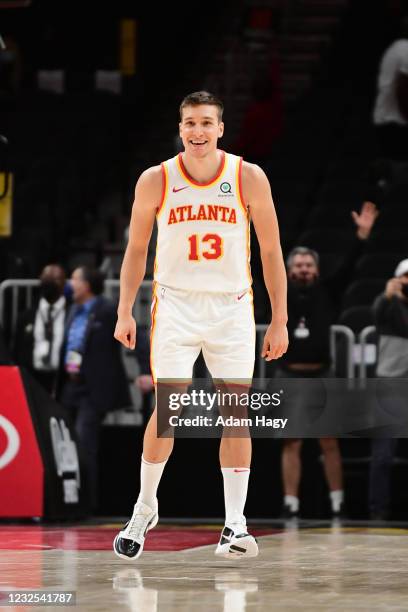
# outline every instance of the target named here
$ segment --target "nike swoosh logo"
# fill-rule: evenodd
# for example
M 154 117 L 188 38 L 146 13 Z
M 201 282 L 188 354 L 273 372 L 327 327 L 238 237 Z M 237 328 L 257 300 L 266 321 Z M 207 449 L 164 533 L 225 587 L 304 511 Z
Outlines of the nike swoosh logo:
M 189 187 L 187 186 L 186 186 L 179 188 L 173 187 L 173 193 L 176 193 Z
M 242 295 L 238 296 L 237 300 L 238 298 L 238 300 L 243 299 L 241 298 L 245 296 L 244 295 L 248 292 L 245 291 Z
M 234 469 L 235 474 L 236 473 L 245 472 L 249 471 L 249 469 Z

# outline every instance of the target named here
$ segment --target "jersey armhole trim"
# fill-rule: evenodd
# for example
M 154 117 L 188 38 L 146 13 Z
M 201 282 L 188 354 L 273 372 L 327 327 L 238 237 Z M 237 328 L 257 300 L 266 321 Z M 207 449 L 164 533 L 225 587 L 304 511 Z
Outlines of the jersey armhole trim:
M 245 216 L 247 220 L 246 227 L 246 240 L 247 262 L 247 275 L 250 287 L 252 286 L 253 281 L 251 272 L 250 261 L 251 254 L 250 245 L 250 216 L 248 207 L 245 204 L 243 196 L 242 183 L 242 167 L 243 159 L 244 158 L 240 157 L 237 164 L 236 177 L 236 186 L 237 198 L 241 206 Z
M 157 208 L 156 217 L 158 217 L 161 213 L 164 207 L 165 202 L 167 198 L 168 188 L 168 171 L 164 162 L 161 163 L 162 179 L 162 195 L 159 207 Z
M 157 383 L 157 379 L 156 379 L 154 366 L 153 343 L 156 324 L 156 314 L 157 310 L 158 300 L 156 292 L 156 285 L 157 285 L 156 281 L 153 281 L 152 290 L 152 299 L 151 316 L 150 339 L 150 367 L 152 380 L 154 385 Z
M 248 209 L 244 201 L 242 187 L 242 164 L 244 158 L 240 157 L 237 164 L 236 173 L 236 188 L 237 198 L 246 217 L 248 217 Z

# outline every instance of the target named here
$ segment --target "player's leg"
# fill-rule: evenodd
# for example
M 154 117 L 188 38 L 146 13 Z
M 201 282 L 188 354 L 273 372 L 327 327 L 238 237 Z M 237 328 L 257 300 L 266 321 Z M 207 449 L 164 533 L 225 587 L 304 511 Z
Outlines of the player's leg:
M 158 399 L 157 387 L 160 383 L 156 387 L 156 406 L 149 420 L 145 433 L 140 468 L 140 491 L 130 520 L 116 537 L 114 543 L 114 551 L 120 558 L 135 560 L 142 554 L 146 533 L 157 525 L 158 519 L 158 508 L 157 491 L 168 459 L 172 451 L 174 443 L 173 432 L 168 429 L 165 436 L 159 436 L 160 430 L 158 426 L 160 407 L 158 411 Z M 181 387 L 177 385 L 178 392 L 183 393 L 187 390 L 188 382 Z M 163 397 L 159 400 L 163 402 Z
M 340 516 L 343 510 L 344 500 L 342 465 L 341 456 L 337 439 L 330 437 L 319 439 L 323 455 L 324 469 L 330 492 L 330 496 L 332 516 Z
M 182 394 L 186 392 L 191 380 L 177 380 L 171 379 L 165 382 L 160 380 L 156 382 L 155 389 L 156 405 L 147 425 L 144 436 L 140 476 L 140 492 L 137 500 L 157 510 L 157 490 L 166 463 L 173 449 L 174 443 L 173 428 L 168 427 L 168 415 L 169 397 L 170 393 Z M 196 349 L 193 353 L 189 352 L 185 354 L 186 362 L 192 363 L 196 357 Z M 166 419 L 167 423 L 162 422 Z
M 173 449 L 175 439 L 171 436 L 165 437 L 158 437 L 157 430 L 157 401 L 156 406 L 150 418 L 145 431 L 143 445 L 143 452 L 141 460 L 140 479 L 140 490 L 137 502 L 142 502 L 152 508 L 157 509 L 157 491 L 162 474 L 166 463 Z
M 249 431 L 238 431 L 234 432 L 232 426 L 224 429 L 220 445 L 220 462 L 224 486 L 225 520 L 225 525 L 216 551 L 216 555 L 221 555 L 228 558 L 257 556 L 258 548 L 255 538 L 248 534 L 244 510 L 246 501 L 250 471 L 252 444 Z
M 219 456 L 224 485 L 225 513 L 225 525 L 231 528 L 237 525 L 245 526 L 244 506 L 246 501 L 251 462 L 252 444 L 249 427 L 244 424 L 236 426 L 224 426 L 223 433 L 220 443 Z M 239 419 L 242 424 L 248 416 L 247 406 L 240 407 L 239 398 L 249 394 L 250 387 L 243 385 L 235 385 L 224 381 L 221 385 L 217 385 L 219 395 L 222 399 L 224 393 L 227 398 L 237 398 L 236 406 L 221 405 L 219 409 L 224 419 L 229 416 Z
M 114 552 L 123 559 L 136 560 L 142 552 L 146 533 L 158 523 L 158 513 L 157 490 L 167 461 L 172 451 L 173 445 L 172 431 L 160 436 L 160 404 L 163 400 L 161 381 L 178 379 L 178 383 L 172 386 L 172 391 L 184 392 L 191 379 L 193 366 L 200 350 L 199 343 L 192 333 L 183 324 L 183 315 L 176 300 L 168 298 L 164 304 L 165 291 L 155 295 L 152 313 L 151 358 L 152 373 L 155 382 L 156 406 L 150 418 L 145 432 L 140 472 L 140 491 L 130 520 L 116 537 L 114 543 Z
M 247 394 L 252 380 L 255 354 L 255 324 L 253 315 L 252 292 L 250 292 L 238 301 L 238 296 L 222 296 L 214 297 L 214 306 L 220 314 L 218 326 L 211 326 L 211 331 L 207 333 L 203 347 L 203 353 L 208 369 L 217 383 L 218 390 L 238 394 Z M 225 516 L 225 525 L 215 554 L 232 558 L 257 556 L 258 548 L 255 538 L 248 534 L 244 511 L 247 494 L 251 459 L 251 440 L 248 426 L 224 428 L 220 446 L 220 462 L 224 486 Z M 234 408 L 224 410 L 223 416 L 232 415 L 241 418 L 248 417 L 247 411 L 239 401 Z M 224 381 L 223 386 L 218 385 L 220 380 Z
M 250 436 L 248 431 L 248 437 L 237 437 L 237 438 L 225 435 L 221 438 L 219 458 L 221 467 L 231 469 L 237 466 L 250 469 L 252 449 L 252 444 Z
M 145 432 L 145 442 L 147 433 L 148 446 L 150 453 L 146 456 L 157 461 L 149 461 L 146 457 L 144 449 L 141 459 L 140 472 L 140 491 L 136 502 L 134 506 L 132 516 L 115 538 L 113 548 L 116 555 L 127 560 L 135 560 L 142 554 L 146 533 L 158 523 L 158 513 L 157 490 L 167 459 L 171 452 L 174 441 L 170 438 L 154 441 L 153 437 L 156 430 L 156 418 L 157 410 L 155 409 L 151 416 Z

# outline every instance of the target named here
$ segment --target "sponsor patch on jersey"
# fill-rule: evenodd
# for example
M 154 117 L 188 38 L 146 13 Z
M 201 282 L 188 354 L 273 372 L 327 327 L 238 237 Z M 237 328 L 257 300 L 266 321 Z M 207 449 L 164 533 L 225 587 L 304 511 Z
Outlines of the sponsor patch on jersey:
M 234 195 L 232 192 L 232 188 L 230 183 L 225 181 L 220 184 L 220 192 L 222 192 L 218 194 L 218 197 L 233 197 Z

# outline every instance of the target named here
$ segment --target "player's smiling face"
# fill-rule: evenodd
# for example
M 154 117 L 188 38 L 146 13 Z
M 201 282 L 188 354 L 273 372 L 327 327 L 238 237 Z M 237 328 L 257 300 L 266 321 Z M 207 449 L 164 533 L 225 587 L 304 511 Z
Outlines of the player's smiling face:
M 218 108 L 214 105 L 208 105 L 204 104 L 195 106 L 186 106 L 183 110 L 183 116 L 179 125 L 180 135 L 186 152 L 196 157 L 203 157 L 217 149 L 217 140 L 223 135 L 224 125 L 219 119 L 218 112 Z

